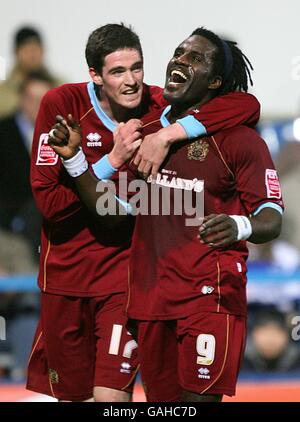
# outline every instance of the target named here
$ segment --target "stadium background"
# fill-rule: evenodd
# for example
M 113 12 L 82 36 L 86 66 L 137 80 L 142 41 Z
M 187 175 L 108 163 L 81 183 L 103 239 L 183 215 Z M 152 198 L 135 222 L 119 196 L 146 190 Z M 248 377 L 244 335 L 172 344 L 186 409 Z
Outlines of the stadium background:
M 162 85 L 164 81 L 164 69 L 176 45 L 190 34 L 195 27 L 204 26 L 239 42 L 254 66 L 254 87 L 252 91 L 260 100 L 262 107 L 262 121 L 259 128 L 284 176 L 295 177 L 295 186 L 299 188 L 299 172 L 294 175 L 288 174 L 281 160 L 283 154 L 288 161 L 291 153 L 300 146 L 300 49 L 300 30 L 299 26 L 300 4 L 297 0 L 280 1 L 234 0 L 207 2 L 200 0 L 193 0 L 183 3 L 169 0 L 145 2 L 135 0 L 123 1 L 88 0 L 77 4 L 70 0 L 52 0 L 46 3 L 36 0 L 19 1 L 12 0 L 0 2 L 0 77 L 9 72 L 13 63 L 12 42 L 15 31 L 23 25 L 31 25 L 40 30 L 45 41 L 46 59 L 49 69 L 70 83 L 89 79 L 84 58 L 84 48 L 88 35 L 94 28 L 109 22 L 122 22 L 132 25 L 140 36 L 144 51 L 145 65 L 145 82 Z M 248 300 L 255 313 L 258 305 L 275 306 L 290 318 L 300 315 L 300 300 L 299 243 L 286 235 L 265 255 L 259 248 L 252 251 L 253 261 L 250 266 Z M 300 401 L 300 366 L 299 371 L 274 373 L 253 374 L 242 375 L 235 400 Z M 6 274 L 0 274 L 0 295 L 9 292 L 28 292 L 30 296 L 35 288 L 35 274 Z M 25 391 L 21 379 L 15 380 L 0 377 L 0 401 L 44 400 Z M 290 207 L 300 212 L 300 205 L 295 192 L 286 191 Z M 291 227 L 286 233 L 294 232 L 296 237 L 300 218 L 287 222 Z M 142 397 L 139 389 L 136 398 Z M 297 164 L 293 163 L 293 169 L 297 168 Z

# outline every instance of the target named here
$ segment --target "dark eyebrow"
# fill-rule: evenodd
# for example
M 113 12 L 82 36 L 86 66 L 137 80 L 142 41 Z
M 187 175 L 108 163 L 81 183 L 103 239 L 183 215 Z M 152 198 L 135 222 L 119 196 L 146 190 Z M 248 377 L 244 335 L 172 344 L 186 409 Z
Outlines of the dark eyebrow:
M 110 72 L 108 73 L 113 73 L 117 71 L 124 71 L 125 69 L 125 68 L 121 66 L 116 66 L 118 67 L 114 67 L 108 71 Z
M 109 71 L 109 73 L 121 72 L 126 70 L 127 69 L 123 66 L 118 66 L 111 68 Z M 139 62 L 135 62 L 131 67 L 131 69 L 136 69 L 134 68 L 142 67 L 143 65 L 143 61 L 137 61 Z
M 142 67 L 143 65 L 143 61 L 142 60 L 140 61 L 136 62 L 130 67 L 133 68 L 138 67 Z

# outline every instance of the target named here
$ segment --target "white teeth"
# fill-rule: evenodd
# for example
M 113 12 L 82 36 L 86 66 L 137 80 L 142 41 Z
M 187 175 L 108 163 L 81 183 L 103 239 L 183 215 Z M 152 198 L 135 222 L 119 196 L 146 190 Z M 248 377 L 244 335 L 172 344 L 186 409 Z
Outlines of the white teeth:
M 172 77 L 175 73 L 176 74 L 180 76 L 185 80 L 187 80 L 187 79 L 186 75 L 182 72 L 178 70 L 173 70 L 171 73 Z

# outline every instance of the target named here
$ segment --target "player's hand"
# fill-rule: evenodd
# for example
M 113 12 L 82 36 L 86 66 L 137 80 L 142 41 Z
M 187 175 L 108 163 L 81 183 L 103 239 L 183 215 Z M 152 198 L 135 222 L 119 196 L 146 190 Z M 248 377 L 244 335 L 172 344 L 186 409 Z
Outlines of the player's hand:
M 120 123 L 114 132 L 114 145 L 113 149 L 109 154 L 109 158 L 111 165 L 115 168 L 119 168 L 127 161 L 132 158 L 133 155 L 142 142 L 141 137 L 142 122 L 137 119 L 132 119 L 125 123 Z
M 204 217 L 203 221 L 199 228 L 199 233 L 198 237 L 201 243 L 207 244 L 214 248 L 218 248 L 226 246 L 231 244 L 237 241 L 238 231 L 237 225 L 235 221 L 229 216 L 225 214 L 211 214 L 211 215 Z
M 56 116 L 57 123 L 52 127 L 49 133 L 49 137 L 48 142 L 55 152 L 62 158 L 66 160 L 71 158 L 75 156 L 79 150 L 81 143 L 81 128 L 70 113 L 65 120 L 62 116 Z
M 159 169 L 166 157 L 169 151 L 171 145 L 164 135 L 164 132 L 161 130 L 153 134 L 147 135 L 143 140 L 142 144 L 137 152 L 133 162 L 139 173 L 143 178 L 147 178 L 151 172 L 152 177 L 155 181 Z

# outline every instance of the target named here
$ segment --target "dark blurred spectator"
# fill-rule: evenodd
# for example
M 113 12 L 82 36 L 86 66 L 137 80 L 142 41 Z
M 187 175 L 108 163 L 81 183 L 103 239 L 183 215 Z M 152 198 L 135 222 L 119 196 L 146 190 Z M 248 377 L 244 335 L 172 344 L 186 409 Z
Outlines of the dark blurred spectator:
M 272 310 L 261 310 L 253 318 L 249 335 L 247 340 L 247 344 L 244 361 L 242 369 L 244 371 L 258 373 L 283 373 L 296 370 L 300 370 L 300 350 L 297 344 L 291 340 L 290 328 L 287 323 L 284 314 L 274 309 Z
M 24 238 L 20 235 L 14 234 L 4 230 L 0 230 L 0 277 L 3 276 L 4 277 L 11 273 L 18 274 L 33 273 L 37 271 L 37 265 L 32 248 Z M 0 315 L 2 315 L 1 312 L 1 307 L 0 310 Z M 2 292 L 1 296 L 5 294 Z
M 29 74 L 21 87 L 20 105 L 18 111 L 12 115 L 0 121 L 0 171 L 1 175 L 0 180 L 0 228 L 9 232 L 21 235 L 27 240 L 31 247 L 36 261 L 38 258 L 38 248 L 40 236 L 40 232 L 41 218 L 36 208 L 32 195 L 29 178 L 30 172 L 30 155 L 34 126 L 41 99 L 48 90 L 53 87 L 53 81 L 48 75 L 40 71 L 36 71 Z
M 47 72 L 37 70 L 29 73 L 20 86 L 20 93 L 19 106 L 16 112 L 0 121 L 0 253 L 0 274 L 5 276 L 10 273 L 27 273 L 36 271 L 35 260 L 38 261 L 38 248 L 40 237 L 41 216 L 37 210 L 33 198 L 29 180 L 31 146 L 34 126 L 41 100 L 45 93 L 54 86 L 54 82 Z M 15 380 L 22 380 L 24 376 L 39 311 L 39 293 L 16 293 L 9 292 L 0 294 L 0 315 L 5 317 L 7 321 L 7 340 L 0 343 L 0 369 L 2 366 L 2 376 L 8 376 Z
M 22 27 L 15 33 L 14 42 L 15 65 L 5 81 L 0 86 L 0 117 L 6 116 L 15 112 L 18 107 L 19 103 L 20 89 L 29 73 L 33 71 L 41 71 L 54 81 L 55 86 L 60 85 L 62 82 L 50 73 L 46 68 L 44 61 L 44 48 L 42 38 L 39 32 L 35 29 L 31 27 Z

